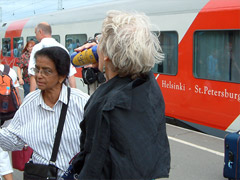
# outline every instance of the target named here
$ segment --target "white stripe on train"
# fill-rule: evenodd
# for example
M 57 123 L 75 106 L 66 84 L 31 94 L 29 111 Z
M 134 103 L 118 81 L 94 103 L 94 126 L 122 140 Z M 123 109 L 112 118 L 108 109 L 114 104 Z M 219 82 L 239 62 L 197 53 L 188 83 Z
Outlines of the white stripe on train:
M 233 129 L 237 129 L 240 130 L 240 113 L 237 118 L 231 123 L 225 131 L 231 132 L 235 132 L 237 131 Z

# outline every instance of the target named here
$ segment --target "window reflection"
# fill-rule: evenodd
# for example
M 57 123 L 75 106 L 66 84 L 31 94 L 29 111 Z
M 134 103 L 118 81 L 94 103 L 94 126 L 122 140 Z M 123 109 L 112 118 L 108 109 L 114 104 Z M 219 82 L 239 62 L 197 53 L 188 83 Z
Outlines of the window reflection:
M 157 63 L 153 69 L 154 73 L 159 73 L 164 74 L 175 75 L 177 74 L 178 66 L 178 36 L 177 32 L 175 32 L 171 31 L 167 32 L 163 31 L 165 32 L 160 32 L 159 40 L 161 45 L 162 50 L 164 54 L 164 59 L 162 63 L 158 64 Z M 153 32 L 157 35 L 159 35 L 159 32 L 155 32 L 157 31 Z
M 240 44 L 240 31 L 234 30 L 228 31 L 201 31 L 195 32 L 194 37 L 194 73 L 195 77 L 199 78 L 215 80 L 224 81 L 236 82 L 240 83 L 240 50 L 239 52 Z

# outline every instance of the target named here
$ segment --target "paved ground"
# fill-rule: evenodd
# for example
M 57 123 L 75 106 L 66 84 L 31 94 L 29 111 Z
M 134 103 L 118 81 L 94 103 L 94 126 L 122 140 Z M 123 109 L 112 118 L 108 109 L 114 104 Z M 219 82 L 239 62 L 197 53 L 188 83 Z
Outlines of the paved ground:
M 223 139 L 210 136 L 185 129 L 170 125 L 167 125 L 167 129 L 171 150 L 171 157 L 172 159 L 171 164 L 171 168 L 169 180 L 224 180 L 223 174 L 224 152 L 224 141 Z
M 167 125 L 167 131 L 169 138 L 170 145 L 171 151 L 171 167 L 170 176 L 167 180 L 225 180 L 222 174 L 223 168 L 223 161 L 224 143 L 223 139 L 210 136 L 192 131 L 174 126 L 170 125 Z M 14 173 L 14 180 L 22 180 L 22 172 L 15 170 Z

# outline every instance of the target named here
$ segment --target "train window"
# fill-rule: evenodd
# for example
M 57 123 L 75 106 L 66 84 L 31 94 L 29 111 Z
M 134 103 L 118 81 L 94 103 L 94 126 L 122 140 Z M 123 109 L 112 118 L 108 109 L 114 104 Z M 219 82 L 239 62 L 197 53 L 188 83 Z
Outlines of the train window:
M 20 57 L 23 49 L 23 37 L 16 37 L 18 38 L 13 38 L 13 48 L 14 46 L 13 51 L 13 56 L 16 57 Z
M 162 50 L 164 54 L 164 59 L 162 63 L 160 64 L 155 64 L 153 71 L 154 73 L 158 73 L 171 75 L 175 75 L 177 74 L 178 66 L 178 36 L 177 32 L 173 31 L 161 31 L 159 37 L 159 32 L 154 31 L 153 33 L 154 33 L 160 38 L 158 38 L 160 42 Z
M 58 42 L 60 43 L 60 36 L 58 35 L 52 35 L 52 39 L 53 38 Z
M 74 51 L 74 49 L 84 44 L 87 40 L 87 35 L 85 34 L 68 34 L 70 35 L 66 35 L 65 40 L 65 46 L 68 50 L 71 55 Z
M 215 31 L 199 31 L 195 32 L 194 37 L 194 76 L 198 78 L 209 79 L 214 80 L 234 82 L 240 83 L 240 50 L 239 52 L 240 46 L 240 30 L 223 30 L 219 31 L 213 30 Z
M 2 55 L 8 57 L 12 56 L 11 55 L 11 39 L 9 38 L 2 38 Z
M 35 36 L 28 36 L 27 39 L 26 43 L 27 42 L 31 40 L 35 41 L 36 44 L 39 43 Z

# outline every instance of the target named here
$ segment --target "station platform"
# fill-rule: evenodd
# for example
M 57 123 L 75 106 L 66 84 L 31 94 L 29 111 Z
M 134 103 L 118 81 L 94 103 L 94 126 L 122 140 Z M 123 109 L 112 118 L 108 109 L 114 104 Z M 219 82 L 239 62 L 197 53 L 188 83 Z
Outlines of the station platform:
M 161 180 L 227 180 L 223 176 L 224 150 L 224 139 L 211 136 L 194 131 L 178 127 L 173 125 L 167 124 L 167 132 L 169 140 L 171 151 L 171 167 L 170 174 L 169 178 L 164 178 Z M 14 180 L 23 180 L 23 173 L 14 169 Z
M 171 151 L 171 167 L 169 179 L 170 180 L 227 180 L 223 176 L 224 154 L 224 139 L 213 136 L 210 136 L 205 134 L 190 130 L 167 124 L 167 130 Z

